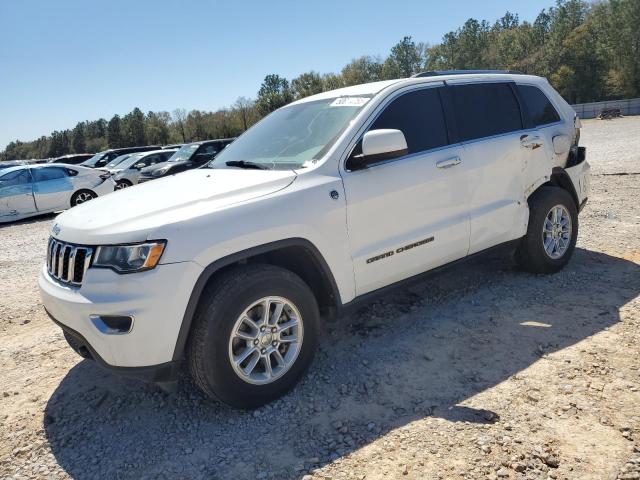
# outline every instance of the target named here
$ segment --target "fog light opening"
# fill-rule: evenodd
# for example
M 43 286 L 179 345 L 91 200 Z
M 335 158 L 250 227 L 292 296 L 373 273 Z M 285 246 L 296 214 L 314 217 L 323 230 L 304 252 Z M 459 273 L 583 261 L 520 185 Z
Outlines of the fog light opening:
M 91 315 L 90 318 L 95 327 L 103 334 L 114 335 L 120 335 L 129 333 L 132 329 L 133 325 L 133 316 L 101 315 Z

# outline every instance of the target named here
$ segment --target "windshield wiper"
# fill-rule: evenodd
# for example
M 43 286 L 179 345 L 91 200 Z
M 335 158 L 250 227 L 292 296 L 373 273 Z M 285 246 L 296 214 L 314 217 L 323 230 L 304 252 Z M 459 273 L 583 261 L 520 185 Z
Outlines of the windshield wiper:
M 235 167 L 247 169 L 251 169 L 270 170 L 266 165 L 259 163 L 249 161 L 239 160 L 234 160 L 232 161 L 228 161 L 224 164 L 231 167 Z

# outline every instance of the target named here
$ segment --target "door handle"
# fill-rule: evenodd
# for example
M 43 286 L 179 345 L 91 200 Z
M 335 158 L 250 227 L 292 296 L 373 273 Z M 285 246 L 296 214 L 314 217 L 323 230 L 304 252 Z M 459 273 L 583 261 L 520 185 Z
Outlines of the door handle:
M 457 156 L 443 160 L 439 161 L 436 163 L 436 167 L 439 168 L 443 169 L 452 167 L 461 163 L 461 159 Z
M 525 148 L 532 149 L 536 149 L 542 146 L 543 145 L 543 141 L 540 137 L 536 136 L 530 136 L 526 135 L 522 137 L 521 138 L 521 146 Z

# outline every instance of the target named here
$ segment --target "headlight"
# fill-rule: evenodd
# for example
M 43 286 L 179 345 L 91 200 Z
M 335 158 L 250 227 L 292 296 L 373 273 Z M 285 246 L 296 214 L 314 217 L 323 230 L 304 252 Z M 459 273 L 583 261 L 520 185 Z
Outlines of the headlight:
M 138 244 L 130 245 L 98 246 L 93 265 L 95 267 L 99 267 L 110 268 L 119 273 L 130 273 L 153 269 L 158 263 L 166 245 L 166 241 L 153 241 Z

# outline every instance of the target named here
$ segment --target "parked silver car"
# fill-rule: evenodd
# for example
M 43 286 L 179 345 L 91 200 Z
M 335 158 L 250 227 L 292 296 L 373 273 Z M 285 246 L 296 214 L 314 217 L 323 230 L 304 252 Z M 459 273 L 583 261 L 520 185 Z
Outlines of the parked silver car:
M 0 171 L 0 223 L 18 220 L 36 215 L 63 210 L 114 191 L 115 183 L 108 172 L 97 170 L 76 165 L 56 164 L 37 164 L 16 166 Z
M 129 187 L 138 183 L 141 169 L 150 166 L 167 161 L 178 149 L 166 149 L 131 154 L 119 157 L 114 160 L 114 165 L 110 168 L 110 164 L 106 166 L 107 170 L 114 175 L 114 179 L 116 183 L 116 189 L 121 189 Z M 119 161 L 121 157 L 126 157 Z

